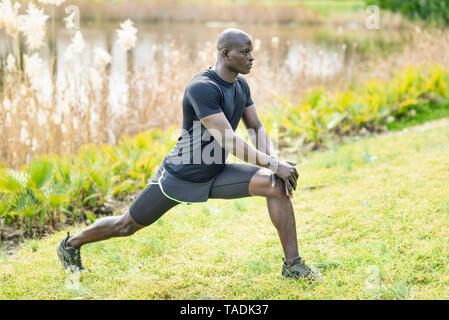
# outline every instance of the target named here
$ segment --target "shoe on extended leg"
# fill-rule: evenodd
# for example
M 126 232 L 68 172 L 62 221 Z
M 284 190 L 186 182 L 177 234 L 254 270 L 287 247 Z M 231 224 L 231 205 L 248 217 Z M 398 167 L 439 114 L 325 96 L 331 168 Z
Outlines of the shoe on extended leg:
M 67 248 L 66 245 L 67 240 L 70 238 L 69 231 L 67 237 L 60 241 L 57 247 L 56 251 L 64 269 L 74 272 L 81 271 L 79 272 L 87 271 L 82 265 L 80 253 L 80 250 L 76 248 Z
M 321 276 L 313 271 L 310 267 L 306 265 L 304 260 L 301 259 L 301 257 L 297 257 L 288 265 L 283 257 L 282 277 L 289 278 L 301 279 L 303 278 L 312 281 L 321 280 Z

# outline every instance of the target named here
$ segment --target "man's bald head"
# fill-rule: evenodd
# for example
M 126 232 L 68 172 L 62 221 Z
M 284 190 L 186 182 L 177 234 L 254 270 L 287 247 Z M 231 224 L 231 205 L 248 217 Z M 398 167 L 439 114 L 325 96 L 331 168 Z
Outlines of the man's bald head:
M 217 57 L 216 68 L 222 70 L 226 70 L 235 76 L 239 73 L 246 74 L 250 72 L 254 58 L 251 53 L 253 51 L 251 37 L 243 31 L 235 28 L 229 28 L 222 32 L 217 42 Z
M 220 35 L 217 42 L 217 50 L 220 51 L 224 49 L 231 50 L 238 46 L 242 45 L 243 43 L 247 43 L 251 41 L 251 37 L 248 34 L 243 31 L 239 29 L 234 28 L 231 28 L 224 30 Z

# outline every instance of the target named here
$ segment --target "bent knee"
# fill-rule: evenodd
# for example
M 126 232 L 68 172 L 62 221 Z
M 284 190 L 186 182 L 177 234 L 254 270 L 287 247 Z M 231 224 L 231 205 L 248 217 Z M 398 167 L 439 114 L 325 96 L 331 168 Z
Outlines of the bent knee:
M 268 186 L 267 195 L 268 193 L 267 197 L 273 198 L 277 198 L 279 199 L 284 198 L 288 198 L 288 197 L 285 192 L 285 185 L 283 180 L 276 176 L 275 177 L 275 185 L 273 186 L 271 181 L 270 180 L 270 185 Z
M 261 169 L 256 175 L 252 181 L 250 185 L 251 190 L 253 195 L 263 196 L 267 198 L 288 198 L 285 192 L 285 186 L 284 181 L 275 175 L 267 169 Z M 274 186 L 273 183 L 273 178 L 274 180 Z
M 118 229 L 118 232 L 119 236 L 129 236 L 134 234 L 137 230 L 134 226 L 128 224 L 128 225 L 123 226 Z
M 142 228 L 143 227 L 137 224 L 132 220 L 130 218 L 129 214 L 125 214 L 121 219 L 114 224 L 115 233 L 119 236 L 128 236 L 132 235 L 136 232 Z

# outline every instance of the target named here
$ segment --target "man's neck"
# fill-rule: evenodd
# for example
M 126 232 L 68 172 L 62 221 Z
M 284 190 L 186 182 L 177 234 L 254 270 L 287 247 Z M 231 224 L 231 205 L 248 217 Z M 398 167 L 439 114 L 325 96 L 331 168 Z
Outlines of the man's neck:
M 221 79 L 227 82 L 232 83 L 233 83 L 238 75 L 238 73 L 236 72 L 231 71 L 228 69 L 224 67 L 219 64 L 216 64 L 212 69 Z

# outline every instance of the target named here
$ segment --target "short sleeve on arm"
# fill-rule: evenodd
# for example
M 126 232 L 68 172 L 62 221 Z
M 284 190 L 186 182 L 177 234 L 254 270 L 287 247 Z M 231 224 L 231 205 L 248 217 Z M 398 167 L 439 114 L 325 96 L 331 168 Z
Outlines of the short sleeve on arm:
M 246 96 L 246 102 L 245 107 L 248 107 L 254 104 L 253 100 L 252 100 L 249 86 L 245 78 L 243 76 L 242 78 L 243 86 L 245 90 Z
M 223 112 L 220 104 L 221 100 L 221 94 L 220 89 L 213 84 L 203 81 L 205 82 L 199 82 L 193 83 L 188 87 L 186 92 L 190 102 L 194 109 L 194 110 L 198 117 L 200 119 L 207 116 L 218 113 Z

